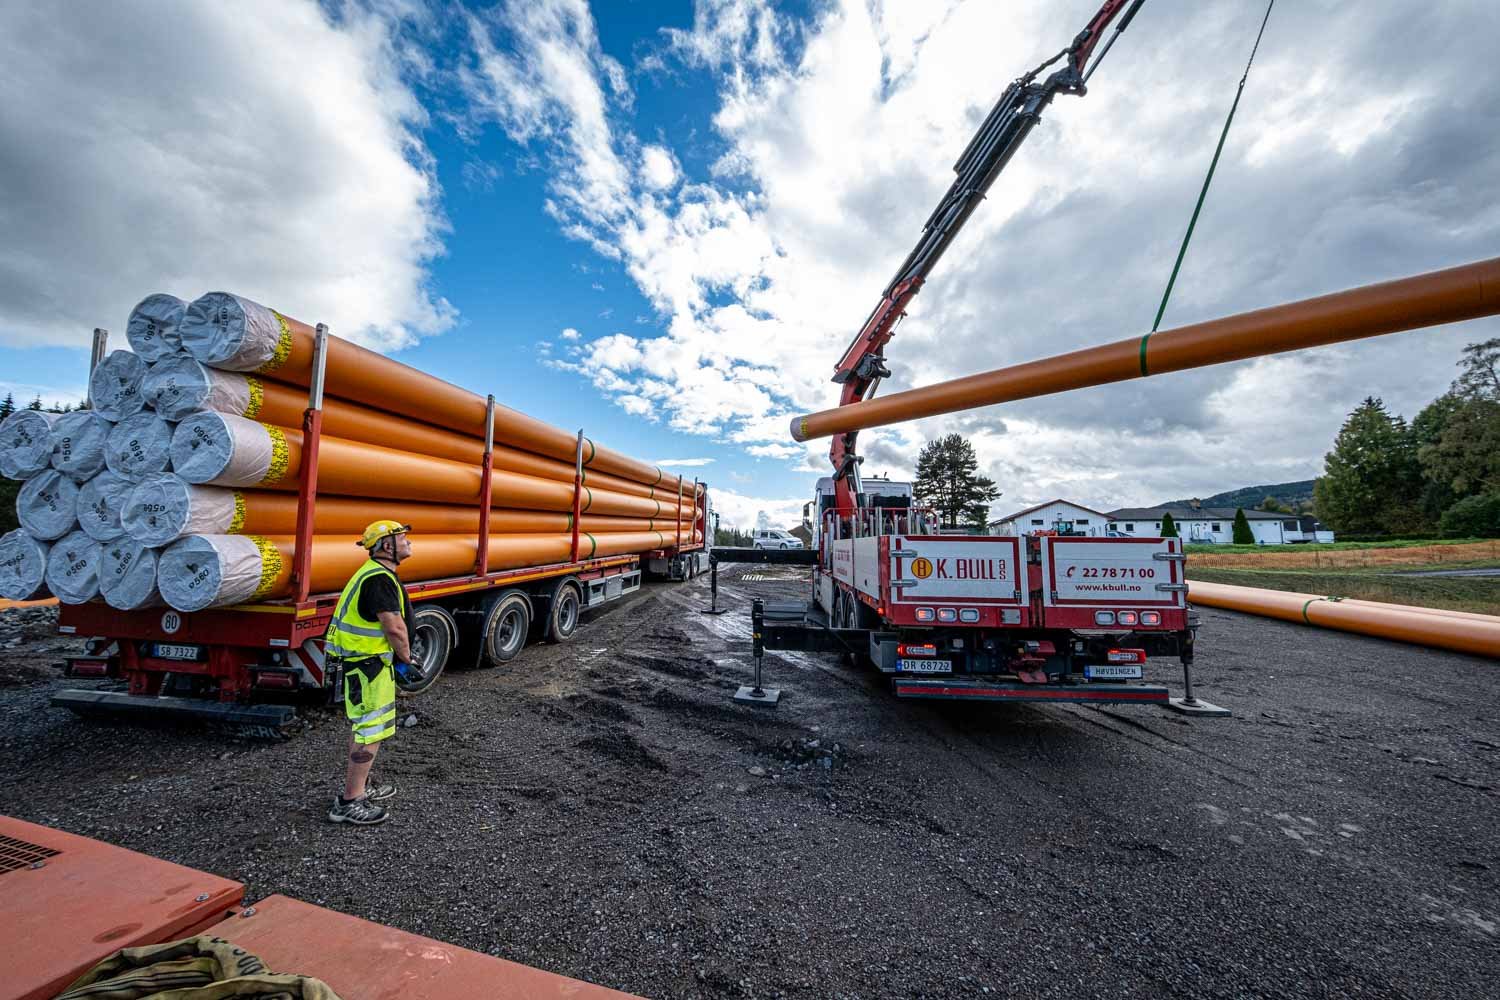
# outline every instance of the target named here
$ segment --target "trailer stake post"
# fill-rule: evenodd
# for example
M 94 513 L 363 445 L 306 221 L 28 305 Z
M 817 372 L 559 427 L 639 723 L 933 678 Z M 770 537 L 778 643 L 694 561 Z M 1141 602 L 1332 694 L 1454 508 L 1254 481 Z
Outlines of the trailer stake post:
M 740 686 L 733 697 L 738 702 L 766 707 L 777 707 L 781 694 L 780 688 L 762 688 L 762 669 L 764 654 L 763 632 L 764 620 L 764 602 L 757 598 L 752 602 L 752 650 L 755 667 L 755 674 L 753 686 Z
M 583 452 L 584 434 L 581 428 L 577 434 L 574 489 L 571 524 L 571 562 L 579 562 L 581 503 L 583 484 Z
M 308 405 L 303 418 L 303 451 L 299 478 L 295 541 L 291 579 L 293 596 L 297 605 L 306 602 L 310 594 L 311 577 L 310 570 L 318 473 L 318 462 L 329 331 L 326 325 L 321 323 L 316 326 Z
M 492 469 L 493 460 L 495 396 L 491 394 L 487 396 L 486 411 L 485 444 L 482 460 L 482 476 L 480 490 L 480 512 L 479 533 L 475 566 L 475 575 L 480 577 L 487 576 L 491 515 Z
M 87 396 L 89 407 L 93 408 L 92 390 L 91 386 L 93 373 L 106 355 L 109 335 L 108 330 L 101 328 L 94 328 L 89 369 L 89 378 Z

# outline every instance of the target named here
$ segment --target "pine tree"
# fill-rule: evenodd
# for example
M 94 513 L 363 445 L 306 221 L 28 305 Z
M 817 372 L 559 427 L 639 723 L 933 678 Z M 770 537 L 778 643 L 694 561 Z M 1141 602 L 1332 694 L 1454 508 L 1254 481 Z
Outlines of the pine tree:
M 1170 512 L 1166 512 L 1163 516 L 1160 533 L 1163 538 L 1172 538 L 1179 537 L 1178 528 Z
M 1247 517 L 1243 508 L 1237 508 L 1232 528 L 1232 543 L 1238 545 L 1255 545 L 1255 538 Z
M 13 393 L 8 392 L 2 401 L 0 401 L 0 421 L 15 412 L 16 408 Z
M 41 411 L 43 408 L 42 400 L 39 394 L 28 404 L 27 409 L 34 411 Z
M 978 473 L 978 462 L 972 444 L 959 434 L 952 434 L 926 443 L 919 454 L 913 491 L 919 502 L 936 510 L 945 527 L 967 527 L 977 532 L 984 532 L 990 503 L 1000 495 L 993 481 Z
M 1397 533 L 1420 528 L 1424 522 L 1419 508 L 1423 486 L 1415 438 L 1404 420 L 1387 412 L 1381 399 L 1369 397 L 1348 416 L 1336 439 L 1333 450 L 1325 456 L 1324 475 L 1315 482 L 1314 491 L 1318 516 L 1337 531 L 1365 533 Z

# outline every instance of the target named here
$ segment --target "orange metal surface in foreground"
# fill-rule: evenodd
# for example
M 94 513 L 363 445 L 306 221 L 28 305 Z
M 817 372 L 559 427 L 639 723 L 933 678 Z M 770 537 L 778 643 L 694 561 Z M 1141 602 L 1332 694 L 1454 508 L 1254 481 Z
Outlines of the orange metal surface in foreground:
M 0 599 L 0 611 L 16 608 L 25 608 L 55 606 L 60 603 L 58 599 L 54 597 L 30 600 L 18 601 Z
M 398 575 L 407 584 L 466 576 L 473 571 L 478 541 L 475 536 L 443 535 L 412 536 L 413 555 L 401 563 Z M 489 567 L 490 571 L 570 563 L 572 534 L 491 536 L 489 544 Z M 313 538 L 310 566 L 311 592 L 328 593 L 340 591 L 356 569 L 364 562 L 368 555 L 347 536 Z M 673 535 L 660 532 L 625 533 L 581 536 L 579 559 L 642 553 L 671 546 Z M 256 600 L 276 599 L 289 595 L 295 536 L 287 535 L 267 538 L 282 558 L 271 576 L 264 578 L 265 591 L 257 595 Z
M 1130 339 L 817 412 L 792 420 L 792 437 L 799 441 L 930 416 L 1165 373 L 1449 323 L 1500 313 L 1500 257 L 1472 264 L 1349 290 Z
M 427 504 L 405 501 L 381 501 L 335 496 L 319 496 L 314 509 L 314 532 L 325 535 L 348 533 L 357 537 L 373 517 L 377 506 L 379 515 L 411 525 L 416 537 L 426 534 L 477 534 L 479 530 L 478 506 Z M 244 521 L 237 534 L 292 535 L 296 528 L 297 498 L 294 494 L 247 490 L 237 491 L 243 503 Z M 571 531 L 572 513 L 493 509 L 490 518 L 490 531 L 496 535 L 560 533 Z M 673 518 L 617 517 L 584 514 L 580 519 L 580 530 L 585 533 L 658 532 L 671 533 L 676 530 Z M 689 519 L 684 517 L 684 528 L 690 528 Z
M 319 978 L 346 1000 L 605 1000 L 629 1000 L 630 995 L 379 925 L 276 894 L 241 914 L 227 919 L 207 931 L 257 955 L 269 968 Z
M 1320 596 L 1203 582 L 1189 581 L 1189 600 L 1195 603 L 1371 636 L 1500 659 L 1500 618 L 1462 613 L 1451 614 L 1379 603 L 1332 599 Z
M 220 919 L 241 900 L 244 885 L 97 841 L 0 815 L 0 862 L 9 859 L 0 873 L 0 996 L 25 1000 L 52 998 L 95 963 L 120 949 L 175 940 L 192 935 Z M 31 868 L 25 843 L 59 852 L 41 860 L 42 868 Z M 16 870 L 5 870 L 18 861 L 25 864 Z
M 320 492 L 350 496 L 434 501 L 461 504 L 478 502 L 482 472 L 479 467 L 325 435 L 319 441 L 318 485 Z M 492 471 L 491 506 L 549 511 L 572 511 L 574 491 L 571 478 L 566 482 L 499 470 Z M 582 506 L 584 512 L 614 516 L 643 517 L 678 516 L 676 496 L 654 499 L 587 487 Z M 303 432 L 282 428 L 287 448 L 284 476 L 276 481 L 262 481 L 262 487 L 292 490 L 297 489 L 297 471 L 302 465 Z
M 483 429 L 488 401 L 481 396 L 338 337 L 328 337 L 326 393 L 343 399 L 386 402 L 383 408 L 443 427 Z M 494 421 L 496 439 L 511 446 L 572 463 L 575 457 L 577 435 L 496 403 Z M 674 486 L 678 477 L 667 477 L 662 469 L 599 446 L 585 436 L 584 464 L 590 469 L 653 485 L 671 480 Z M 304 387 L 310 381 L 315 332 L 311 326 L 283 316 L 291 336 L 290 352 L 281 364 L 263 373 Z

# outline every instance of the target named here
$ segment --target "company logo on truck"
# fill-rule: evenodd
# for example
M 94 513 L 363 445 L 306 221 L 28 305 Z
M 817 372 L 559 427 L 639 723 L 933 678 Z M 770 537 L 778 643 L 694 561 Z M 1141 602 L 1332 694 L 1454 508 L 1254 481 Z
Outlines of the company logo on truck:
M 927 579 L 935 575 L 938 580 L 1008 580 L 1008 563 L 1002 560 L 987 558 L 939 558 L 935 561 L 924 557 L 918 557 L 913 562 L 911 568 L 913 575 L 920 579 Z

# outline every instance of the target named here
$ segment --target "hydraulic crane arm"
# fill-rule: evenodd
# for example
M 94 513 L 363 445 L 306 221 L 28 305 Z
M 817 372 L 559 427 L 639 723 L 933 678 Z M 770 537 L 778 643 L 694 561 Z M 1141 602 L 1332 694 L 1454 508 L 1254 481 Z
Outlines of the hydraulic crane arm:
M 1087 80 L 1121 31 L 1126 28 L 1145 0 L 1108 0 L 1067 48 L 1009 85 L 954 166 L 957 177 L 925 224 L 920 239 L 885 290 L 882 297 L 837 364 L 833 381 L 842 384 L 840 406 L 870 398 L 882 379 L 891 376 L 885 365 L 884 350 L 907 306 L 993 182 L 1028 135 L 1051 100 L 1058 94 L 1084 95 Z M 857 431 L 834 436 L 830 457 L 834 467 L 836 506 L 841 517 L 853 516 L 861 491 L 855 450 Z M 1128 4 L 1128 9 L 1093 65 L 1088 63 L 1105 30 Z M 1058 61 L 1064 64 L 1039 83 L 1035 77 Z

